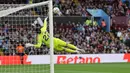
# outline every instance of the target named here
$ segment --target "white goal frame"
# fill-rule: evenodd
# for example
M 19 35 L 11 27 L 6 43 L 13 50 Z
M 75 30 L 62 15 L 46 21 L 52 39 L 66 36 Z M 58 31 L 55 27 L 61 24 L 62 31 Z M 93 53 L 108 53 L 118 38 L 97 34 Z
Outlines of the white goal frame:
M 49 1 L 39 2 L 41 3 L 28 4 L 24 6 L 13 8 L 5 10 L 0 11 L 0 17 L 3 17 L 13 13 L 21 10 L 30 8 L 38 6 L 47 5 L 48 5 L 49 11 L 49 26 L 50 40 L 50 73 L 54 73 L 54 61 L 53 57 L 54 59 L 53 55 L 54 57 L 53 48 L 53 0 L 47 0 Z

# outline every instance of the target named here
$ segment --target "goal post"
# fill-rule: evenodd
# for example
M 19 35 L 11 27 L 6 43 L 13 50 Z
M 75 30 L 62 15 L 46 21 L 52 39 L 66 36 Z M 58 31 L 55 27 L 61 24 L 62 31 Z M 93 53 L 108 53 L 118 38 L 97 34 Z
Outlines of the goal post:
M 53 51 L 53 0 L 50 0 L 48 5 L 49 9 L 49 20 L 50 28 L 49 26 L 50 34 L 50 38 L 51 42 L 50 43 L 50 50 L 51 48 L 50 53 L 50 69 L 51 71 L 49 72 L 54 73 L 54 63 L 53 59 L 54 61 L 53 57 L 54 59 L 53 54 L 54 54 Z
M 4 9 L 0 11 L 0 24 L 4 23 L 9 25 L 7 25 L 8 28 L 8 26 L 12 28 L 18 27 L 19 31 L 16 33 L 20 34 L 18 33 L 20 32 L 21 34 L 20 29 L 21 31 L 21 27 L 26 27 L 22 25 L 22 23 L 25 24 L 27 24 L 27 27 L 29 27 L 29 29 L 33 30 L 30 26 L 34 20 L 36 20 L 37 17 L 41 17 L 41 19 L 45 19 L 43 18 L 47 16 L 41 16 L 39 15 L 41 14 L 35 15 L 35 16 L 31 18 L 31 16 L 29 15 L 21 16 L 17 15 L 16 16 L 17 12 L 21 14 L 23 12 L 24 14 L 24 10 L 30 10 L 25 12 L 25 13 L 31 11 L 31 9 L 34 9 L 35 11 L 35 8 L 40 7 L 47 5 L 48 9 L 48 11 L 46 15 L 49 17 L 49 29 L 48 27 L 50 35 L 49 38 L 50 36 L 50 49 L 49 56 L 50 54 L 49 69 L 51 71 L 46 72 L 46 70 L 44 71 L 40 70 L 42 71 L 29 71 L 32 70 L 37 70 L 37 68 L 39 68 L 38 70 L 43 69 L 40 67 L 45 67 L 40 65 L 38 66 L 36 66 L 37 64 L 33 66 L 29 65 L 22 65 L 18 66 L 20 65 L 17 63 L 18 65 L 15 66 L 15 61 L 11 62 L 13 61 L 10 62 L 9 60 L 9 63 L 4 65 L 3 63 L 4 66 L 2 66 L 2 61 L 0 61 L 0 73 L 54 73 L 54 61 L 53 57 L 54 59 L 53 54 L 54 56 L 53 49 L 53 0 L 47 0 L 49 1 L 39 2 L 41 3 L 27 4 L 16 7 L 15 6 L 12 8 Z M 8 59 L 12 59 L 12 55 L 11 55 L 6 56 L 10 58 Z M 9 33 L 14 34 L 12 33 L 17 34 L 13 32 L 11 32 Z M 42 8 L 40 9 L 44 11 L 44 9 Z M 2 59 L 5 56 L 1 56 Z M 9 39 L 10 37 L 11 36 L 13 35 L 9 35 Z M 3 28 L 0 26 L 3 30 L 5 28 Z M 28 71 L 23 71 L 25 70 L 30 70 Z M 13 25 L 16 24 L 17 24 L 16 26 Z M 42 15 L 43 15 L 42 13 L 44 12 L 41 12 Z M 47 66 L 48 67 L 44 69 L 46 69 L 49 67 Z M 19 23 L 19 26 L 18 24 L 16 23 Z M 15 59 L 14 56 L 13 59 Z M 13 51 L 14 53 L 14 48 Z M 40 59 L 43 60 L 45 59 Z M 22 69 L 17 69 L 20 68 Z M 7 24 L 6 22 L 7 20 Z M 41 62 L 40 60 L 39 62 Z M 31 49 L 32 51 L 32 48 Z M 33 67 L 35 68 L 32 68 Z

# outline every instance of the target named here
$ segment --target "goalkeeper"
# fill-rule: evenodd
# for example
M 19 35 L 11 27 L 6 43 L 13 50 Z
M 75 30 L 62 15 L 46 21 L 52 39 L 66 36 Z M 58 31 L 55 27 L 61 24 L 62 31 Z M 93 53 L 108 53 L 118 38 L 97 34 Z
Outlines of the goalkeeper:
M 47 18 L 44 19 L 44 24 L 40 18 L 36 18 L 38 19 L 34 22 L 33 26 L 36 26 L 34 27 L 38 30 L 36 30 L 38 34 L 37 39 L 37 44 L 32 44 L 28 43 L 27 42 L 26 47 L 31 47 L 32 46 L 36 48 L 40 48 L 43 42 L 49 49 L 50 45 L 50 40 L 49 33 L 47 31 Z M 75 46 L 64 41 L 59 39 L 60 38 L 56 38 L 54 37 L 53 41 L 54 39 L 54 50 L 57 51 L 66 51 L 66 52 L 79 54 L 80 53 L 84 53 L 84 50 L 80 49 Z M 37 25 L 40 24 L 40 27 Z

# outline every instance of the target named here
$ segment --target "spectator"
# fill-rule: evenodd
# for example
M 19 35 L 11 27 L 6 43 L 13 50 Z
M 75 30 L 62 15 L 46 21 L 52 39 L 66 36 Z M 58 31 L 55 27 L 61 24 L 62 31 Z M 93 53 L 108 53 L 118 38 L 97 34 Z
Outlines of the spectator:
M 21 64 L 25 64 L 23 62 L 24 58 L 22 57 L 25 55 L 24 51 L 25 53 L 24 49 L 25 50 L 21 43 L 20 42 L 16 48 L 17 54 L 18 55 L 20 56 Z
M 9 44 L 4 40 L 2 43 L 2 47 L 5 55 L 9 55 Z
M 101 26 L 104 31 L 106 30 L 106 23 L 104 19 L 101 21 Z
M 63 25 L 63 23 L 62 22 L 60 26 L 56 26 L 59 24 L 55 23 L 54 33 L 56 34 L 54 36 L 58 37 L 66 41 L 71 42 L 78 46 L 78 47 L 82 48 L 86 50 L 86 53 L 122 53 L 126 52 L 125 53 L 129 52 L 129 47 L 128 47 L 122 44 L 125 44 L 122 42 L 126 41 L 130 38 L 129 37 L 128 35 L 129 31 L 123 30 L 120 28 L 118 31 L 116 26 L 113 26 L 112 30 L 111 35 L 102 30 L 96 25 L 92 25 L 92 21 L 90 20 L 86 20 L 85 24 L 87 25 L 85 26 L 79 23 L 71 22 L 68 23 Z M 94 0 L 66 0 L 68 1 L 62 0 L 56 0 L 55 3 L 60 9 L 64 15 L 69 16 L 85 16 L 83 17 L 89 16 L 89 12 L 88 14 L 86 10 L 87 8 L 94 9 L 99 9 L 99 8 L 103 9 L 106 13 L 112 17 L 117 16 L 125 16 L 126 14 L 128 15 L 130 14 L 129 3 L 128 5 L 128 0 L 124 3 L 121 2 L 121 0 L 109 0 L 105 1 L 101 0 L 98 1 Z M 12 53 L 12 51 L 15 55 L 14 47 L 16 47 L 16 42 L 20 40 L 23 40 L 24 43 L 28 42 L 32 42 L 33 43 L 37 41 L 33 39 L 36 37 L 35 30 L 31 29 L 31 28 L 28 23 L 27 25 L 20 23 L 22 24 L 13 24 L 12 26 L 7 26 L 11 24 L 7 23 L 2 23 L 6 26 L 2 28 L 0 36 L 0 46 L 1 44 L 4 46 L 2 46 L 5 55 L 8 55 L 8 53 Z M 10 15 L 25 16 L 34 16 L 38 14 L 42 16 L 46 15 L 47 13 L 47 9 L 46 7 L 42 9 L 28 9 L 17 12 Z M 25 50 L 29 55 L 42 54 L 48 54 L 49 49 L 44 46 L 43 45 L 41 49 L 30 48 Z M 1 5 L 0 6 L 0 10 L 4 10 L 9 8 L 13 8 L 21 6 L 24 6 L 24 4 L 3 4 Z M 101 27 L 104 28 L 106 28 L 106 24 L 103 24 L 105 21 L 103 20 Z M 67 54 L 64 52 L 57 52 L 57 54 Z M 94 22 L 93 22 L 93 24 L 98 24 Z M 24 3 L 22 2 L 17 2 L 20 3 Z M 115 23 L 116 22 L 112 23 L 115 24 Z M 22 25 L 24 26 L 22 27 L 21 25 Z
M 4 55 L 2 46 L 0 46 L 0 56 L 3 56 Z
M 124 3 L 125 3 L 128 8 L 130 3 L 128 0 L 127 0 L 125 0 Z

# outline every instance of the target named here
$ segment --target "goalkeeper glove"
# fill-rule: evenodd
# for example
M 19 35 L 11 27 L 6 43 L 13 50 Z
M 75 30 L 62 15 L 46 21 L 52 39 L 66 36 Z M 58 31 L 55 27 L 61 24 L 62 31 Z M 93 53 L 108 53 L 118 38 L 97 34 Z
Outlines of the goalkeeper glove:
M 33 47 L 34 45 L 30 43 L 26 43 L 25 46 L 26 47 Z

